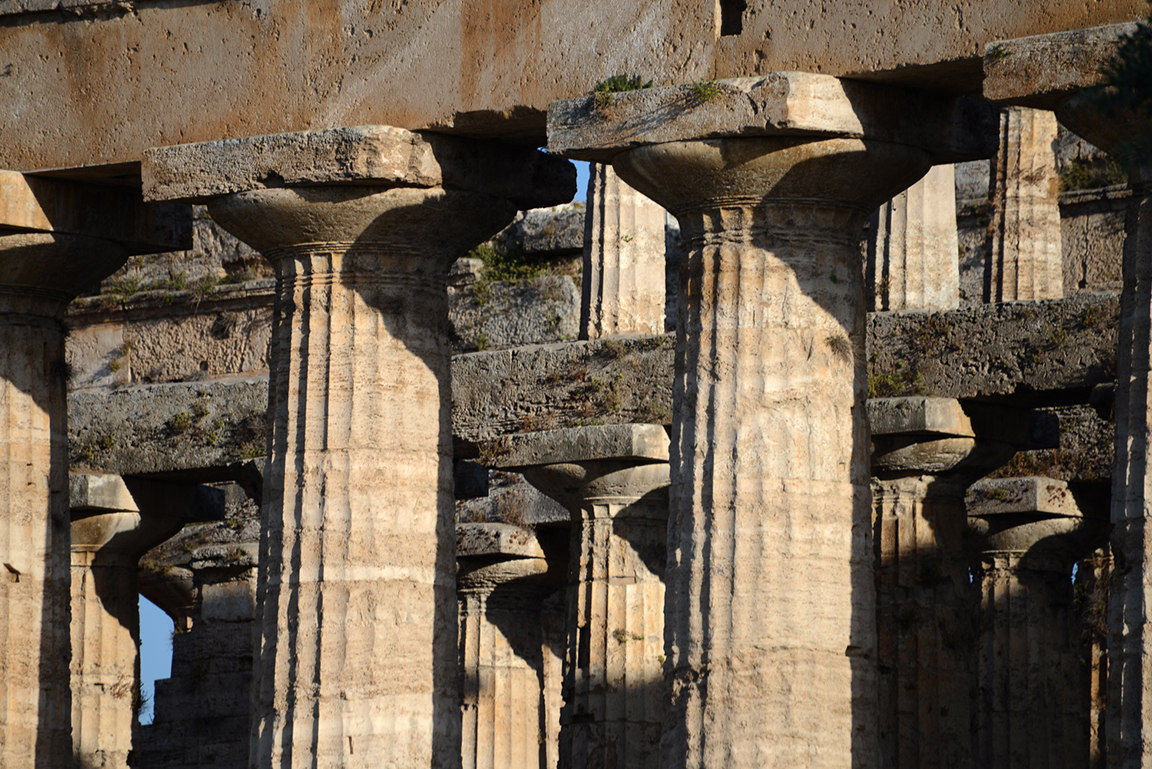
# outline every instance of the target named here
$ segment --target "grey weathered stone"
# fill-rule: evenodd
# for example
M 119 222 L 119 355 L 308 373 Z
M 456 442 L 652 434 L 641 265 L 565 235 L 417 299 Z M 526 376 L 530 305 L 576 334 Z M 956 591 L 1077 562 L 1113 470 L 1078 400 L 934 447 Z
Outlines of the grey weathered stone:
M 145 199 L 202 202 L 231 193 L 291 186 L 358 184 L 382 188 L 403 186 L 474 191 L 515 202 L 522 209 L 570 202 L 575 191 L 575 168 L 546 158 L 532 149 L 504 145 L 495 153 L 493 143 L 432 133 L 411 132 L 401 128 L 375 125 L 260 136 L 157 148 L 146 151 L 142 171 Z
M 580 308 L 580 290 L 569 275 L 544 275 L 539 277 L 516 282 L 494 281 L 487 283 L 483 291 L 462 292 L 450 290 L 449 319 L 454 340 L 454 349 L 469 351 L 551 343 L 576 338 Z
M 473 557 L 502 555 L 529 558 L 544 558 L 545 554 L 531 531 L 522 527 L 499 523 L 468 523 L 456 525 L 456 557 Z
M 716 81 L 716 95 L 702 99 L 690 84 L 612 94 L 607 105 L 597 106 L 597 97 L 591 96 L 555 102 L 549 107 L 548 151 L 575 159 L 608 162 L 620 151 L 663 142 L 716 139 L 740 136 L 807 136 L 812 138 L 863 137 L 927 149 L 936 163 L 988 157 L 994 154 L 994 112 L 976 101 L 802 72 L 774 72 L 763 77 L 749 77 Z

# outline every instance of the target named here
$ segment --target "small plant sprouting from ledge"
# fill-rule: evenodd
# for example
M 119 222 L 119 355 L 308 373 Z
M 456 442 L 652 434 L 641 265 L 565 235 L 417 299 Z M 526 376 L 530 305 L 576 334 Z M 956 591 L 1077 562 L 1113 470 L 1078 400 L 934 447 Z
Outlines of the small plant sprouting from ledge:
M 1010 51 L 1002 44 L 997 44 L 987 51 L 986 58 L 996 61 L 1002 60 L 1010 55 Z
M 710 102 L 718 96 L 721 90 L 721 86 L 714 77 L 706 81 L 694 82 L 690 84 L 692 95 L 698 104 Z
M 613 103 L 613 94 L 646 89 L 652 87 L 652 79 L 645 82 L 640 75 L 629 76 L 625 74 L 618 74 L 597 83 L 593 90 L 594 103 L 597 108 L 607 107 Z

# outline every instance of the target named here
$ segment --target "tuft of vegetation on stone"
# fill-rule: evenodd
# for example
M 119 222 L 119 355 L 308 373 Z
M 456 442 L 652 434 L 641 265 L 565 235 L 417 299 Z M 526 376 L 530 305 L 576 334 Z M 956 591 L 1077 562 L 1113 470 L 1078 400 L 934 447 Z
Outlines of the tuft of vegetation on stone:
M 646 89 L 652 87 L 652 79 L 645 82 L 640 75 L 617 74 L 596 84 L 593 90 L 595 106 L 599 108 L 605 107 L 611 104 L 613 100 L 613 94 Z

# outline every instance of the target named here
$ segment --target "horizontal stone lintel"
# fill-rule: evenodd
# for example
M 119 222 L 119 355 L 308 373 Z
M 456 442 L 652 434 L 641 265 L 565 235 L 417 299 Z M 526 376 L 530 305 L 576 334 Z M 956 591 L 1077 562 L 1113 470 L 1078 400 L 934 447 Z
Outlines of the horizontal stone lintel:
M 977 100 L 801 72 L 775 72 L 761 78 L 741 78 L 583 97 L 553 102 L 548 111 L 549 152 L 573 159 L 608 162 L 618 153 L 641 146 L 670 142 L 758 136 L 762 137 L 863 138 L 917 147 L 929 152 L 936 164 L 995 157 L 998 139 L 998 114 L 994 107 Z
M 127 187 L 84 183 L 24 174 L 12 171 L 0 171 L 0 231 L 46 232 L 96 238 L 120 243 L 130 254 L 146 254 L 188 249 L 192 247 L 192 215 L 189 206 L 166 203 L 145 203 L 137 190 Z
M 986 45 L 984 55 L 984 97 L 993 102 L 1043 109 L 1054 110 L 1062 100 L 1080 89 L 1100 85 L 1103 81 L 1099 70 L 1116 49 L 1119 38 L 1135 31 L 1138 25 L 1132 22 L 994 42 Z
M 977 422 L 1003 420 L 972 400 L 1017 407 L 1087 403 L 1094 387 L 1114 380 L 1119 304 L 1116 294 L 1083 294 L 1068 299 L 975 306 L 947 312 L 873 313 L 867 318 L 869 386 L 875 397 L 924 396 L 961 399 L 978 435 Z M 452 363 L 454 451 L 458 458 L 476 457 L 482 444 L 522 433 L 592 425 L 642 423 L 664 426 L 671 423 L 674 342 L 670 335 L 629 336 L 455 355 Z M 206 482 L 212 473 L 190 471 L 214 467 L 221 478 L 235 477 L 237 464 L 264 446 L 267 379 L 251 378 L 72 392 L 69 397 L 69 441 L 72 467 L 120 474 L 177 473 Z
M 237 192 L 300 185 L 359 185 L 456 189 L 471 191 L 511 200 L 522 210 L 570 202 L 575 192 L 575 168 L 568 164 L 530 148 L 392 127 L 372 125 L 247 137 L 146 149 L 141 169 L 145 199 L 199 203 Z

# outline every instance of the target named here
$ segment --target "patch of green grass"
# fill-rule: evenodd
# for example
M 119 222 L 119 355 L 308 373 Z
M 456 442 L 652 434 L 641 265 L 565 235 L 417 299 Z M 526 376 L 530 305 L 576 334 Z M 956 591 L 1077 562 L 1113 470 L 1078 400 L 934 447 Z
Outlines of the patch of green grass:
M 641 90 L 652 87 L 652 79 L 645 82 L 640 75 L 629 76 L 625 74 L 617 74 L 605 80 L 598 82 L 593 89 L 594 103 L 597 108 L 601 108 L 611 105 L 613 101 L 613 94 Z
M 1075 159 L 1065 164 L 1059 171 L 1060 187 L 1061 191 L 1069 191 L 1102 188 L 1127 183 L 1127 175 L 1121 166 L 1115 162 L 1102 159 L 1098 161 Z
M 720 93 L 721 87 L 714 77 L 706 81 L 694 82 L 690 84 L 692 94 L 697 103 L 705 103 L 711 101 Z

